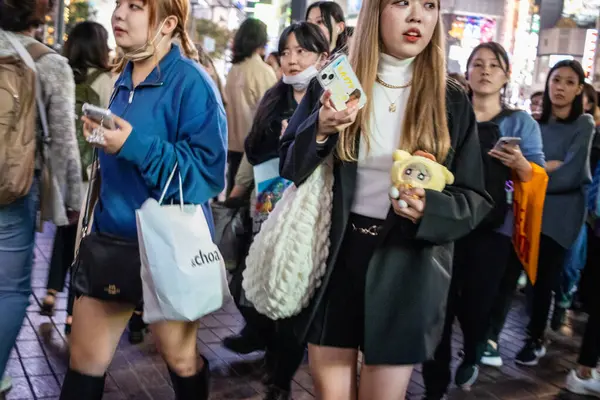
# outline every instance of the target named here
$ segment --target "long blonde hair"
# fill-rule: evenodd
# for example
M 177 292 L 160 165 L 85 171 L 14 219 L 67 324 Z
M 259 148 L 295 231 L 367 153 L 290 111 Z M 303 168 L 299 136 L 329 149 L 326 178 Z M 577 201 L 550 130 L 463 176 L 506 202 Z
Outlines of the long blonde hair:
M 161 20 L 170 16 L 176 17 L 178 21 L 177 25 L 173 33 L 173 39 L 177 40 L 181 46 L 185 56 L 195 61 L 199 62 L 199 56 L 196 47 L 187 33 L 187 21 L 190 14 L 190 4 L 189 0 L 144 0 L 144 3 L 148 5 L 149 11 L 149 24 L 152 29 L 149 29 L 147 41 L 151 42 L 156 33 L 152 28 L 158 26 Z M 115 72 L 122 72 L 127 64 L 127 60 L 123 57 L 119 57 L 114 66 Z M 158 60 L 156 56 L 156 43 L 151 44 L 154 48 L 154 59 L 158 65 Z
M 398 147 L 412 153 L 417 150 L 427 151 L 435 156 L 438 162 L 444 162 L 451 146 L 447 122 L 446 99 L 446 72 L 444 31 L 440 13 L 431 41 L 415 59 L 411 90 L 404 114 L 401 139 Z M 356 161 L 358 157 L 357 150 L 357 142 L 359 135 L 363 136 L 368 151 L 370 147 L 370 130 L 369 121 L 373 104 L 372 97 L 382 45 L 380 37 L 380 17 L 383 10 L 391 0 L 366 0 L 361 9 L 354 36 L 361 39 L 353 41 L 350 53 L 350 62 L 367 95 L 367 104 L 359 112 L 355 123 L 340 134 L 337 149 L 337 155 L 343 161 Z

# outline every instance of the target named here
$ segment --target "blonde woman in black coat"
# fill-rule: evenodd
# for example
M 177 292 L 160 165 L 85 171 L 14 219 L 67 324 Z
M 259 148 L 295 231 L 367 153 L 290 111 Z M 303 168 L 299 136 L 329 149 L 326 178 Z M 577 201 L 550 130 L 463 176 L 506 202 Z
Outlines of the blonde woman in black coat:
M 445 80 L 444 33 L 441 22 L 439 1 L 415 0 L 404 1 L 368 0 L 363 3 L 357 26 L 356 40 L 350 52 L 351 63 L 366 93 L 368 101 L 365 107 L 336 111 L 318 85 L 312 85 L 290 122 L 281 144 L 281 175 L 300 186 L 329 154 L 334 154 L 334 191 L 330 254 L 323 282 L 307 308 L 293 320 L 300 340 L 308 340 L 311 373 L 318 399 L 404 399 L 414 365 L 431 358 L 440 338 L 450 280 L 454 241 L 472 231 L 491 207 L 486 193 L 475 116 L 463 89 Z M 422 150 L 431 153 L 454 173 L 455 183 L 441 192 L 415 189 L 401 193 L 406 207 L 388 197 L 393 150 L 398 148 L 411 152 Z M 365 354 L 359 385 L 356 381 L 358 350 Z

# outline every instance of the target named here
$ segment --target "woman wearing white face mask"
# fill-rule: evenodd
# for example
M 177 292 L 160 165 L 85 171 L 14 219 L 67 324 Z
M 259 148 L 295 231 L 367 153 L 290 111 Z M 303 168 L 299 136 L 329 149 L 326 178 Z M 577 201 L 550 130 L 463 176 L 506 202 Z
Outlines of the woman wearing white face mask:
M 283 77 L 275 86 L 266 92 L 259 106 L 250 132 L 245 142 L 245 154 L 236 177 L 236 186 L 229 197 L 241 197 L 247 192 L 253 181 L 253 166 L 279 157 L 279 139 L 288 119 L 292 116 L 298 104 L 303 98 L 310 83 L 317 74 L 319 63 L 327 58 L 329 45 L 318 26 L 305 22 L 293 24 L 284 30 L 279 40 L 279 50 Z M 303 359 L 305 346 L 298 343 L 286 321 L 276 323 L 257 312 L 241 293 L 239 307 L 246 320 L 247 325 L 237 337 L 227 338 L 225 346 L 235 351 L 244 352 L 266 349 L 266 368 L 265 383 L 270 387 L 265 398 L 270 400 L 289 399 L 292 379 Z M 255 207 L 250 207 L 253 220 L 253 234 L 258 233 L 262 220 L 261 215 L 255 212 Z M 234 274 L 234 279 L 240 279 L 245 266 L 242 265 Z M 245 348 L 230 346 L 234 340 L 249 345 Z M 250 200 L 254 204 L 256 196 L 253 192 Z

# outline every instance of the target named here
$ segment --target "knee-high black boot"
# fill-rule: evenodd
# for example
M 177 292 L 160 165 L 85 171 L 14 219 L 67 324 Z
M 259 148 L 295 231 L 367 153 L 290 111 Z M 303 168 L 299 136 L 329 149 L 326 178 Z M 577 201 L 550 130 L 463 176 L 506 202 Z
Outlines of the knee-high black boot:
M 63 383 L 59 400 L 78 400 L 82 399 L 91 400 L 101 400 L 104 392 L 105 376 L 99 377 L 85 375 L 73 370 L 69 368 Z
M 169 372 L 177 400 L 208 400 L 210 391 L 210 369 L 208 360 L 203 355 L 204 364 L 203 369 L 193 376 L 189 377 L 182 377 L 178 375 L 169 368 Z

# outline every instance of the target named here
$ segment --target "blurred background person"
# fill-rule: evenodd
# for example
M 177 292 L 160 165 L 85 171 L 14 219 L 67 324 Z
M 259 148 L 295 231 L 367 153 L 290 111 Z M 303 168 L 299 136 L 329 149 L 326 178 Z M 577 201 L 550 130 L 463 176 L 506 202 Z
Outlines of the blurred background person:
M 309 6 L 306 13 L 306 21 L 318 25 L 322 31 L 330 45 L 330 53 L 341 51 L 348 53 L 347 43 L 348 39 L 347 29 L 343 10 L 340 5 L 332 1 L 317 1 Z
M 104 108 L 108 107 L 114 83 L 109 64 L 108 33 L 104 27 L 96 22 L 87 21 L 74 26 L 63 49 L 63 54 L 67 59 L 74 75 L 76 101 L 75 105 L 76 121 L 76 132 L 82 164 L 82 174 L 85 190 L 89 179 L 88 169 L 92 166 L 93 148 L 88 144 L 83 135 L 83 124 L 80 120 L 82 113 L 82 104 L 87 103 Z M 77 231 L 77 222 L 70 225 L 57 227 L 53 247 L 47 284 L 47 294 L 42 303 L 40 315 L 53 316 L 56 302 L 56 295 L 64 289 L 66 276 L 73 261 Z M 69 290 L 69 298 L 67 310 L 67 319 L 65 323 L 65 333 L 70 334 L 72 319 L 73 296 Z
M 267 27 L 262 21 L 248 17 L 240 26 L 234 37 L 232 67 L 227 77 L 225 88 L 225 96 L 228 101 L 227 113 L 228 131 L 228 159 L 227 194 L 233 188 L 236 174 L 243 156 L 244 148 L 244 142 L 251 128 L 256 109 L 265 92 L 273 86 L 277 81 L 276 75 L 272 68 L 263 61 L 263 55 L 268 42 Z
M 278 81 L 281 79 L 283 74 L 281 68 L 280 60 L 280 56 L 279 52 L 273 51 L 266 59 L 266 63 L 273 68 L 274 71 L 276 75 Z
M 542 114 L 542 110 L 543 96 L 544 92 L 542 91 L 537 91 L 532 94 L 530 98 L 530 108 L 532 116 L 534 119 L 539 120 Z

